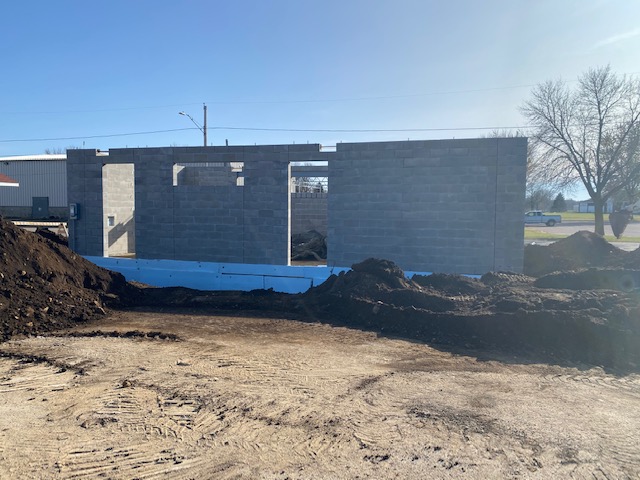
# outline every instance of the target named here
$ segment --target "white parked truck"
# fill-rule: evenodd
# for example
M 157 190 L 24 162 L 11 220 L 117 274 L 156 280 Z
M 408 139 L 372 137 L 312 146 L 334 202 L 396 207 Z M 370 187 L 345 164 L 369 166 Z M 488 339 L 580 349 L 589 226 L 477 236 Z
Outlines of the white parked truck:
M 551 227 L 561 222 L 562 220 L 560 215 L 551 215 L 545 214 L 541 211 L 530 211 L 525 213 L 524 220 L 525 225 L 528 224 L 544 224 Z

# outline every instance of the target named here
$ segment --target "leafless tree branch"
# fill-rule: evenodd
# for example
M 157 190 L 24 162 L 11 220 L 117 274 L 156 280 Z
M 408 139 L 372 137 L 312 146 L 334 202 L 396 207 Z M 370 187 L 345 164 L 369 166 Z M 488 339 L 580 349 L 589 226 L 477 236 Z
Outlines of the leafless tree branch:
M 604 235 L 603 206 L 610 197 L 632 185 L 640 183 L 640 81 L 617 75 L 607 66 L 589 70 L 579 78 L 578 86 L 572 89 L 563 81 L 549 81 L 534 87 L 530 100 L 523 104 L 521 111 L 532 126 L 532 131 L 529 135 L 535 150 L 535 159 L 530 159 L 535 178 L 553 178 L 556 185 L 582 184 L 590 195 L 596 209 L 596 232 Z

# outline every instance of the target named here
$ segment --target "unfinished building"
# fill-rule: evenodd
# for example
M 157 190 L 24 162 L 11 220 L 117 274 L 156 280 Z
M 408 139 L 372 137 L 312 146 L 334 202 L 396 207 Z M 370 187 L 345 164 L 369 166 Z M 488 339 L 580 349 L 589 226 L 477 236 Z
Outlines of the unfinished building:
M 346 267 L 370 257 L 386 258 L 411 271 L 477 274 L 499 270 L 522 271 L 523 237 L 522 213 L 524 209 L 527 140 L 523 138 L 476 139 L 356 143 L 338 143 L 336 151 L 324 152 L 318 144 L 298 145 L 113 149 L 107 153 L 94 150 L 69 150 L 67 161 L 69 203 L 75 207 L 70 223 L 70 246 L 80 254 L 90 256 L 134 256 L 140 259 L 154 259 L 272 265 L 290 264 L 291 204 L 299 198 L 316 199 L 316 208 L 325 201 L 328 242 L 327 264 Z M 292 192 L 292 167 L 322 163 L 317 169 L 328 177 L 329 191 Z

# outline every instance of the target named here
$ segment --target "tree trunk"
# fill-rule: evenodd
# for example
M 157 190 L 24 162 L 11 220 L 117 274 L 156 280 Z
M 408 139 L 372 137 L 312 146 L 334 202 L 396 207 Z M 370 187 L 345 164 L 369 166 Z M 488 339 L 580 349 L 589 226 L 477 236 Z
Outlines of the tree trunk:
M 604 212 L 603 214 L 604 206 L 604 201 L 599 198 L 593 198 L 594 203 L 595 221 L 595 233 L 604 236 Z

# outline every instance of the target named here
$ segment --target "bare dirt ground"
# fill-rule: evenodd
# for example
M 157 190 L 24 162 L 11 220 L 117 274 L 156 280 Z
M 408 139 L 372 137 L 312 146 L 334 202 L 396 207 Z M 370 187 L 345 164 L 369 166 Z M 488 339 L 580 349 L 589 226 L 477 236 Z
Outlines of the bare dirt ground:
M 0 479 L 143 478 L 570 478 L 611 479 L 640 478 L 640 250 L 624 253 L 590 232 L 580 232 L 549 247 L 526 247 L 525 270 L 530 276 L 493 272 L 478 279 L 442 274 L 410 279 L 391 261 L 369 259 L 299 296 L 270 292 L 202 292 L 179 288 L 156 289 L 127 283 L 122 276 L 96 267 L 52 239 L 19 230 L 0 220 Z
M 640 375 L 611 376 L 598 368 L 581 369 L 513 361 L 509 358 L 480 361 L 473 352 L 452 354 L 424 345 L 350 329 L 278 319 L 135 311 L 122 313 L 57 336 L 23 338 L 3 343 L 0 364 L 0 478 L 173 478 L 590 478 L 637 478 L 640 471 Z M 141 336 L 130 333 L 153 331 L 176 335 L 179 339 Z

